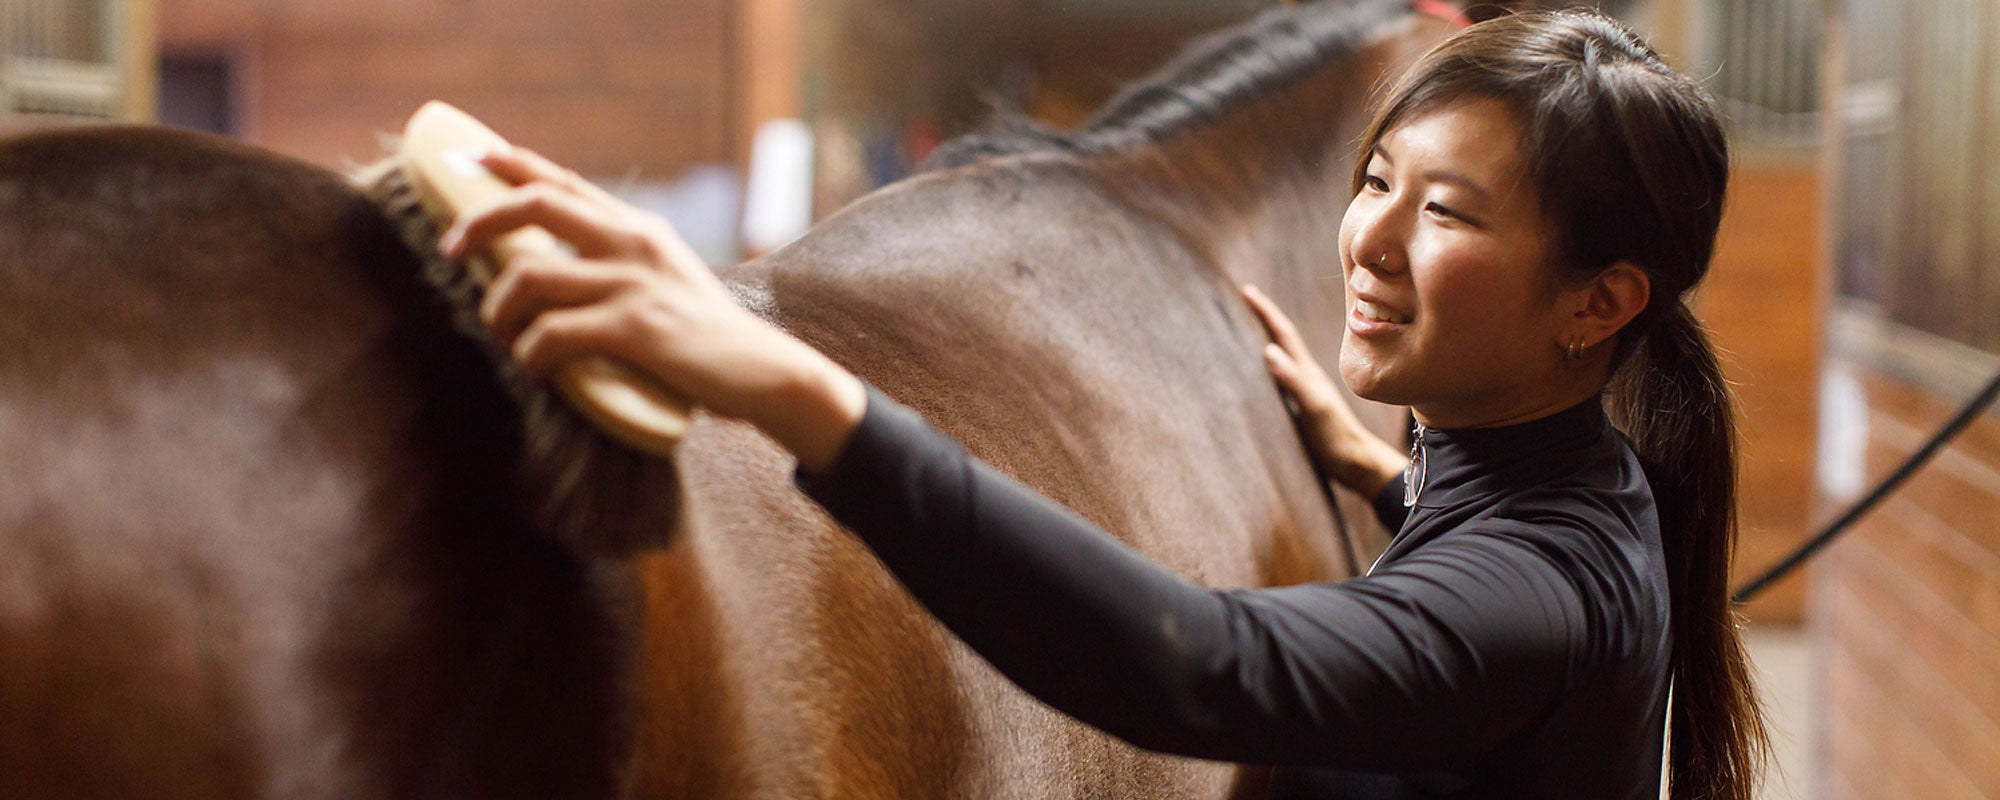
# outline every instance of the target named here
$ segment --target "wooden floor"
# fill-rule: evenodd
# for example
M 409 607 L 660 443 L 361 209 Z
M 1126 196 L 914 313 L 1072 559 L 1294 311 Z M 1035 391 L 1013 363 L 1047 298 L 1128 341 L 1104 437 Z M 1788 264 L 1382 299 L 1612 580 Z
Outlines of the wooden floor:
M 1819 721 L 1816 653 L 1806 630 L 1798 625 L 1752 625 L 1746 632 L 1746 641 L 1771 734 L 1774 756 L 1756 798 L 1760 800 L 1797 800 L 1823 796 L 1817 789 L 1819 767 L 1816 737 Z

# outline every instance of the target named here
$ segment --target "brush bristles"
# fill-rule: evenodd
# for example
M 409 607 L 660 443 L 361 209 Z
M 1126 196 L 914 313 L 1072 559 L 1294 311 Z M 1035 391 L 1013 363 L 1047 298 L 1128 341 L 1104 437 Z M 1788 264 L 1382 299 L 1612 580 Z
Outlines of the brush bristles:
M 548 383 L 528 377 L 498 345 L 477 314 L 485 288 L 470 269 L 441 255 L 436 244 L 443 232 L 423 206 L 396 158 L 358 170 L 353 181 L 378 205 L 422 261 L 422 280 L 438 293 L 450 310 L 454 327 L 485 352 L 522 414 L 522 461 L 519 472 L 524 504 L 544 533 L 585 555 L 624 556 L 642 548 L 665 545 L 677 532 L 682 508 L 681 486 L 673 462 L 626 447 L 599 430 L 571 408 Z

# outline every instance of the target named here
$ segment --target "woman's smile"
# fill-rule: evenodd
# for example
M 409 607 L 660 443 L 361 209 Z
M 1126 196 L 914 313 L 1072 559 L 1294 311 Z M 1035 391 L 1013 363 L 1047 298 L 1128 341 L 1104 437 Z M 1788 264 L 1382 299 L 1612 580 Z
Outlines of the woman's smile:
M 1386 333 L 1406 325 L 1412 321 L 1412 315 L 1376 301 L 1356 296 L 1349 317 L 1348 324 L 1349 330 L 1357 335 L 1366 336 Z

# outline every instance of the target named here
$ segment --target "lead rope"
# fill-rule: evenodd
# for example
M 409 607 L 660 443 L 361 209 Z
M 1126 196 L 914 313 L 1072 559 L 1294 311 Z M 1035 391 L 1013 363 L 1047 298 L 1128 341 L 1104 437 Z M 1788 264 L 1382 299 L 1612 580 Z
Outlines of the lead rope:
M 1304 423 L 1301 409 L 1296 400 L 1290 393 L 1279 387 L 1280 398 L 1294 429 L 1322 495 L 1332 513 L 1342 555 L 1350 576 L 1360 574 L 1358 551 L 1348 523 L 1334 488 L 1335 484 L 1330 471 L 1320 460 Z

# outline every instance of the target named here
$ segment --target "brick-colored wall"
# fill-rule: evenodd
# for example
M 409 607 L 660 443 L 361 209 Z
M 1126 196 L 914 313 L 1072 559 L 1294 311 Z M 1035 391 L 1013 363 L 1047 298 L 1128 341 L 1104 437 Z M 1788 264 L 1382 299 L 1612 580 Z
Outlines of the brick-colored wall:
M 1815 650 L 1821 659 L 1820 792 L 1826 798 L 1919 798 L 1941 800 L 2000 797 L 2000 420 L 1989 413 L 1821 559 L 1813 583 L 1810 620 Z M 1863 366 L 1836 364 L 1856 376 L 1866 408 L 1866 466 L 1871 480 L 1892 468 L 1956 410 L 1957 402 Z
M 378 157 L 377 134 L 398 130 L 411 111 L 428 98 L 446 99 L 481 117 L 503 133 L 589 175 L 669 179 L 693 163 L 728 161 L 735 157 L 733 66 L 735 0 L 596 0 L 586 3 L 534 1 L 468 3 L 450 0 L 157 0 L 162 51 L 228 53 L 237 67 L 241 133 L 246 139 L 338 168 Z

